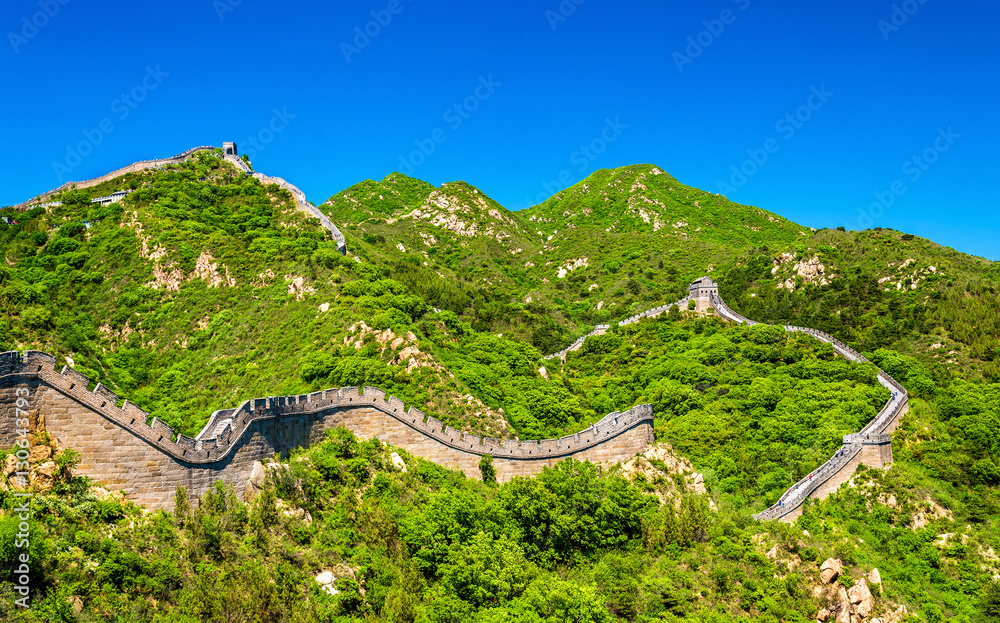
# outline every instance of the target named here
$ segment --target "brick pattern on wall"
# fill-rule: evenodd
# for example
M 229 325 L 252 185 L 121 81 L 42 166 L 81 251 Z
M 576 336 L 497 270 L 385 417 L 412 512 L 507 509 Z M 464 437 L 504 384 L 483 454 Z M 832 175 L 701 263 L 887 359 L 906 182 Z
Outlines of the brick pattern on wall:
M 130 499 L 151 508 L 172 508 L 176 486 L 186 486 L 190 496 L 199 496 L 218 479 L 233 484 L 241 497 L 254 462 L 277 453 L 287 456 L 294 449 L 317 444 L 332 427 L 343 426 L 362 438 L 376 438 L 439 464 L 461 470 L 470 478 L 478 478 L 481 455 L 491 454 L 501 483 L 519 475 L 531 475 L 565 457 L 605 464 L 617 463 L 645 450 L 654 439 L 652 405 L 639 405 L 627 411 L 611 413 L 586 430 L 557 439 L 521 442 L 466 435 L 374 388 L 339 388 L 304 395 L 261 398 L 244 401 L 238 408 L 215 411 L 197 439 L 178 434 L 156 418 L 147 424 L 149 414 L 69 367 L 56 371 L 52 355 L 31 351 L 0 353 L 0 446 L 9 447 L 16 440 L 14 398 L 16 388 L 29 388 L 31 408 L 39 411 L 45 427 L 62 445 L 79 451 L 82 459 L 77 471 L 111 488 L 123 490 Z

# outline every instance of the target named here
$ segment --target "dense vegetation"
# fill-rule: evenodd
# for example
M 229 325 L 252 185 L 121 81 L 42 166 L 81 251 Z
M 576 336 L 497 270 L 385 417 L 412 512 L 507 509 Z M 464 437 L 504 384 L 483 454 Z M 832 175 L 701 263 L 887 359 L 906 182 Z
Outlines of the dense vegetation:
M 598 411 L 615 404 L 652 403 L 657 437 L 668 442 L 703 469 L 727 502 L 741 508 L 749 504 L 757 510 L 774 502 L 787 486 L 819 466 L 840 447 L 843 434 L 858 430 L 873 418 L 890 396 L 887 390 L 876 382 L 877 368 L 871 364 L 854 364 L 835 357 L 832 347 L 801 333 L 787 333 L 777 326 L 735 327 L 713 319 L 681 323 L 665 316 L 657 320 L 635 323 L 587 340 L 579 354 L 571 352 L 561 377 L 556 378 L 590 401 Z
M 0 577 L 0 618 L 6 621 L 344 621 L 495 622 L 726 621 L 747 616 L 759 621 L 810 621 L 817 610 L 812 594 L 819 562 L 834 555 L 846 563 L 845 582 L 878 567 L 886 581 L 882 604 L 905 602 L 921 610 L 922 620 L 986 621 L 1000 594 L 990 575 L 998 568 L 986 549 L 1000 545 L 997 534 L 983 524 L 927 513 L 927 492 L 942 493 L 916 470 L 899 466 L 889 473 L 861 470 L 857 486 L 809 508 L 797 526 L 758 524 L 726 504 L 711 512 L 702 496 L 685 493 L 661 503 L 654 493 L 672 474 L 658 471 L 653 481 L 568 460 L 534 478 L 518 478 L 501 486 L 471 480 L 400 451 L 407 470 L 394 467 L 389 448 L 376 441 L 361 441 L 339 428 L 324 441 L 273 470 L 252 502 L 243 504 L 221 483 L 196 502 L 178 489 L 175 511 L 147 513 L 89 486 L 82 477 L 60 481 L 54 493 L 32 498 L 33 609 L 15 608 L 9 576 Z M 8 556 L 18 520 L 9 512 L 0 518 L 0 555 Z M 323 570 L 333 570 L 333 595 L 313 579 Z M 0 492 L 3 507 L 13 508 L 12 496 Z M 939 544 L 941 532 L 953 533 Z
M 809 231 L 772 214 L 688 187 L 648 164 L 601 172 L 534 208 L 513 214 L 464 181 L 437 187 L 398 174 L 357 184 L 321 206 L 346 233 L 350 254 L 343 258 L 318 223 L 297 210 L 288 193 L 245 176 L 207 153 L 180 165 L 128 175 L 90 189 L 63 192 L 61 206 L 0 213 L 18 222 L 0 225 L 0 348 L 50 351 L 186 434 L 195 435 L 212 411 L 250 398 L 347 385 L 375 385 L 455 427 L 501 437 L 545 438 L 580 430 L 609 412 L 652 402 L 658 436 L 702 472 L 716 511 L 698 494 L 667 495 L 667 483 L 684 480 L 654 458 L 655 474 L 565 462 L 537 477 L 493 486 L 488 459 L 480 483 L 403 454 L 408 472 L 394 468 L 387 448 L 338 432 L 276 471 L 252 504 L 221 488 L 179 504 L 176 514 L 143 513 L 64 473 L 52 494 L 34 496 L 33 545 L 43 573 L 34 577 L 38 607 L 30 613 L 0 609 L 2 620 L 231 621 L 648 621 L 809 620 L 818 611 L 817 564 L 832 555 L 847 563 L 843 585 L 878 566 L 886 582 L 881 605 L 905 604 L 925 621 L 984 621 L 999 616 L 1000 390 L 1000 275 L 995 265 L 896 231 Z M 841 435 L 868 422 L 886 398 L 872 365 L 849 365 L 812 338 L 765 326 L 746 328 L 676 311 L 592 338 L 564 361 L 544 358 L 593 327 L 684 296 L 687 281 L 706 272 L 720 280 L 725 300 L 750 318 L 820 328 L 853 345 L 910 389 L 912 407 L 893 441 L 896 463 L 890 471 L 861 470 L 851 487 L 809 507 L 795 526 L 757 524 L 748 517 L 835 450 Z M 15 500 L 0 486 L 0 558 L 10 555 Z M 89 199 L 122 189 L 135 190 L 121 204 L 99 207 Z M 334 570 L 338 593 L 330 596 L 313 578 L 322 570 Z M 3 583 L 0 608 L 11 608 L 11 584 Z

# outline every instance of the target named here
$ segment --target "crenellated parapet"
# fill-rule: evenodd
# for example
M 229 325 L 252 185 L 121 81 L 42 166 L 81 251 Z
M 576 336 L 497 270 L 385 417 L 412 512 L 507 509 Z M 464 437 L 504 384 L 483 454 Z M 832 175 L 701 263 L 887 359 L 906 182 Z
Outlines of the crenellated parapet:
M 480 457 L 493 455 L 500 480 L 534 473 L 560 459 L 570 457 L 607 464 L 624 460 L 643 450 L 654 440 L 652 406 L 642 404 L 623 412 L 612 412 L 585 430 L 553 440 L 504 440 L 464 433 L 373 387 L 346 387 L 290 396 L 272 396 L 245 400 L 236 407 L 215 411 L 196 438 L 184 436 L 103 385 L 66 365 L 57 370 L 54 356 L 36 351 L 0 353 L 0 444 L 9 445 L 15 440 L 13 409 L 15 390 L 28 389 L 29 402 L 61 444 L 82 452 L 81 472 L 102 483 L 119 486 L 139 502 L 156 507 L 169 507 L 174 486 L 187 486 L 195 496 L 220 478 L 238 485 L 246 480 L 253 461 L 317 443 L 328 429 L 343 425 L 361 437 L 377 438 L 444 465 L 460 469 L 470 476 L 477 476 Z
M 291 194 L 299 209 L 318 219 L 329 232 L 338 245 L 338 249 L 342 254 L 346 254 L 346 240 L 339 228 L 320 210 L 308 202 L 305 194 L 297 187 L 280 177 L 268 176 L 255 171 L 245 162 L 234 154 L 226 153 L 224 158 L 248 175 L 252 176 L 264 184 L 275 184 L 286 190 Z
M 147 169 L 161 167 L 172 164 L 178 164 L 200 152 L 207 151 L 212 152 L 217 148 L 210 146 L 199 146 L 185 151 L 173 157 L 140 161 L 98 177 L 78 182 L 66 182 L 55 189 L 42 194 L 37 197 L 14 206 L 15 210 L 22 211 L 42 205 L 53 205 L 45 201 L 58 193 L 73 189 L 85 189 L 124 175 Z M 233 153 L 227 153 L 222 157 L 245 173 L 251 175 L 265 184 L 275 184 L 291 193 L 299 209 L 318 219 L 336 241 L 341 252 L 346 254 L 346 241 L 341 231 L 322 211 L 308 203 L 305 194 L 298 188 L 280 177 L 273 177 L 255 172 L 241 159 Z
M 684 309 L 690 297 L 685 297 L 676 302 L 659 306 L 617 322 L 615 326 L 625 326 L 639 321 L 646 318 L 651 318 L 668 311 L 671 307 L 676 306 L 680 309 Z M 601 335 L 605 333 L 610 329 L 612 325 L 608 324 L 598 325 L 587 334 L 578 338 L 568 347 L 556 353 L 546 356 L 545 359 L 558 357 L 564 362 L 568 353 L 580 349 L 587 338 L 597 335 Z

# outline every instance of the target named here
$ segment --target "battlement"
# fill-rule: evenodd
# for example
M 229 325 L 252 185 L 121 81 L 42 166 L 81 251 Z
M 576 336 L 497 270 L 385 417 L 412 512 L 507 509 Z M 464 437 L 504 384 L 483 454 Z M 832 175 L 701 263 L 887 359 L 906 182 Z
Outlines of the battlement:
M 660 306 L 630 317 L 616 323 L 616 326 L 625 326 L 639 321 L 645 318 L 651 318 L 668 311 L 672 307 L 676 305 L 681 309 L 683 309 L 690 297 L 685 297 L 676 302 Z M 579 350 L 582 346 L 587 338 L 597 335 L 601 335 L 605 333 L 613 326 L 607 323 L 602 325 L 596 325 L 592 331 L 576 340 L 568 347 L 556 353 L 546 356 L 545 359 L 553 358 L 557 357 L 564 361 L 569 352 Z
M 367 407 L 381 412 L 424 436 L 446 446 L 472 454 L 518 459 L 537 458 L 541 453 L 547 458 L 565 457 L 598 445 L 645 421 L 652 426 L 653 416 L 651 404 L 638 405 L 627 411 L 610 413 L 585 431 L 557 439 L 517 441 L 467 435 L 432 417 L 375 387 L 345 387 L 306 394 L 248 399 L 235 408 L 215 411 L 196 438 L 177 436 L 171 427 L 156 418 L 149 422 L 149 414 L 128 400 L 118 404 L 120 397 L 112 391 L 68 366 L 56 372 L 54 356 L 36 351 L 26 351 L 23 356 L 16 352 L 0 353 L 0 377 L 15 377 L 37 379 L 97 413 L 168 455 L 192 464 L 215 462 L 229 454 L 241 441 L 255 422 L 262 420 L 283 420 L 343 407 Z

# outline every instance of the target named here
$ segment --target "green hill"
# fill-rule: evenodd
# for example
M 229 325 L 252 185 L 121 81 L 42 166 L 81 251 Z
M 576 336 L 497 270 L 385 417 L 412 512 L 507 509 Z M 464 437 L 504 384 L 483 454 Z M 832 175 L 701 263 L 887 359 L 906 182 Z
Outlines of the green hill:
M 54 489 L 33 497 L 32 535 L 40 573 L 32 579 L 40 607 L 27 613 L 14 609 L 11 576 L 0 575 L 3 620 L 258 621 L 806 621 L 839 602 L 838 592 L 871 580 L 876 617 L 898 621 L 900 605 L 927 621 L 989 621 L 1000 613 L 1000 402 L 1000 270 L 994 264 L 897 231 L 811 231 L 764 210 L 686 186 L 651 164 L 604 170 L 525 211 L 511 212 L 465 181 L 435 186 L 399 174 L 358 183 L 320 206 L 347 236 L 348 256 L 280 187 L 264 185 L 208 152 L 181 164 L 129 174 L 93 188 L 62 192 L 62 205 L 0 213 L 19 222 L 0 225 L 0 350 L 48 350 L 185 434 L 195 435 L 212 412 L 251 397 L 301 393 L 343 385 L 375 385 L 454 427 L 502 438 L 554 437 L 583 429 L 606 413 L 652 402 L 659 445 L 644 458 L 610 471 L 572 462 L 498 487 L 479 483 L 402 453 L 405 473 L 384 446 L 338 433 L 269 472 L 256 500 L 245 505 L 221 488 L 171 514 L 141 512 L 60 467 Z M 892 469 L 859 471 L 849 486 L 820 503 L 809 503 L 795 526 L 756 523 L 749 515 L 773 502 L 787 483 L 821 463 L 842 436 L 868 420 L 886 398 L 871 365 L 849 365 L 806 336 L 678 312 L 611 330 L 560 361 L 543 358 L 594 327 L 682 297 L 690 280 L 706 273 L 718 280 L 726 302 L 752 319 L 820 328 L 849 343 L 907 387 L 912 407 L 894 436 Z M 18 500 L 0 485 L 0 558 L 10 559 Z M 818 566 L 829 557 L 843 561 L 840 579 L 823 585 Z M 118 190 L 132 191 L 122 202 L 101 207 L 90 200 Z M 327 593 L 313 578 L 330 569 L 338 594 Z M 694 470 L 702 474 L 714 511 L 694 484 Z

